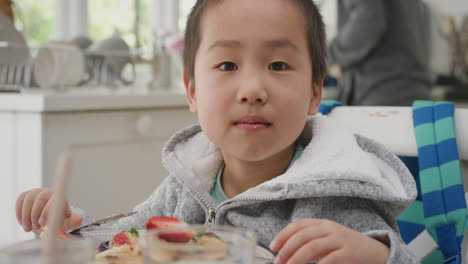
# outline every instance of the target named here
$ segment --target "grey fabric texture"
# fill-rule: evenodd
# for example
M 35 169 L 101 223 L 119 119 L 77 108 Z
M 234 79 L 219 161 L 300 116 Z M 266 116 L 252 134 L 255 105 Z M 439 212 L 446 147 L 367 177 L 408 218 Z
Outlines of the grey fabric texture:
M 348 105 L 411 105 L 414 100 L 425 100 L 430 99 L 431 78 L 429 69 L 430 47 L 429 41 L 430 31 L 430 12 L 421 0 L 338 0 L 338 33 L 336 38 L 331 41 L 329 48 L 329 63 L 341 65 L 342 71 L 342 77 L 339 82 L 339 86 L 342 90 L 341 101 Z
M 274 237 L 291 222 L 306 218 L 329 219 L 368 235 L 388 245 L 391 253 L 388 263 L 419 263 L 401 240 L 395 218 L 416 198 L 415 182 L 407 169 L 399 159 L 380 144 L 362 136 L 356 135 L 324 116 L 314 116 L 309 118 L 302 134 L 299 139 L 305 147 L 303 154 L 285 173 L 218 204 L 210 197 L 209 192 L 222 160 L 219 150 L 204 134 L 199 125 L 194 125 L 174 135 L 168 142 L 163 151 L 163 162 L 170 174 L 156 190 L 143 202 L 136 207 L 137 214 L 121 220 L 109 228 L 117 229 L 144 228 L 145 222 L 150 216 L 169 216 L 176 217 L 190 224 L 206 224 L 209 208 L 214 209 L 216 214 L 213 225 L 230 225 L 256 231 L 260 246 L 267 248 Z

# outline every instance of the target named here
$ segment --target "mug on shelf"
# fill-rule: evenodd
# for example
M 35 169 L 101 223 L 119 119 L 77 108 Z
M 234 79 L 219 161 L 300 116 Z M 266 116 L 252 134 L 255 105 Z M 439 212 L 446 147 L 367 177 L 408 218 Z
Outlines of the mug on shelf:
M 53 87 L 51 88 L 59 87 L 76 86 L 81 83 L 85 75 L 85 60 L 83 52 L 76 46 L 68 43 L 51 42 L 44 45 L 38 50 L 37 55 L 34 61 L 33 74 L 34 81 L 41 87 L 46 88 Z

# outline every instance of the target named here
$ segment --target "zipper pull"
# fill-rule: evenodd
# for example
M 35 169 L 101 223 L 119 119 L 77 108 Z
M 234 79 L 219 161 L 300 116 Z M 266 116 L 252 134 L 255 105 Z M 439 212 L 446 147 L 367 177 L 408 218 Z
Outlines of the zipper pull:
M 207 225 L 212 226 L 214 226 L 216 216 L 216 212 L 215 208 L 209 208 L 207 221 Z

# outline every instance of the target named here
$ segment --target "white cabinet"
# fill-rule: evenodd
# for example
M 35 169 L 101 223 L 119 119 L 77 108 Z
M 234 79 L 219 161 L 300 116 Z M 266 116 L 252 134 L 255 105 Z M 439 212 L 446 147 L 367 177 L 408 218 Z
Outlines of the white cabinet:
M 70 183 L 69 196 L 71 203 L 85 209 L 94 217 L 100 217 L 131 210 L 133 206 L 147 198 L 167 174 L 161 163 L 161 152 L 164 144 L 174 132 L 196 122 L 196 116 L 189 112 L 184 94 L 161 93 L 163 94 L 119 95 L 66 95 L 41 94 L 23 95 L 0 95 L 0 173 L 1 177 L 0 192 L 0 203 L 4 216 L 0 218 L 0 232 L 4 240 L 10 241 L 28 237 L 19 227 L 16 222 L 14 201 L 20 192 L 33 188 L 52 185 L 56 160 L 59 153 L 68 149 L 72 158 L 72 178 Z

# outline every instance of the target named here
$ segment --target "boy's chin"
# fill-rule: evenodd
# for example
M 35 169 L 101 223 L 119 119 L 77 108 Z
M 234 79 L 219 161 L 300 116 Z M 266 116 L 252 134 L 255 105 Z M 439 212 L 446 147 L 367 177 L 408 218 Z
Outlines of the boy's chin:
M 273 151 L 269 151 L 265 150 L 259 151 L 246 150 L 244 151 L 235 151 L 237 152 L 235 156 L 239 157 L 237 159 L 243 162 L 248 163 L 252 163 L 267 162 L 272 159 L 277 155 L 280 153 L 278 153 Z

